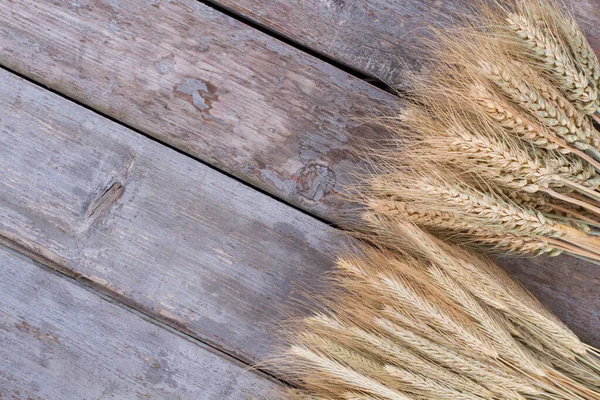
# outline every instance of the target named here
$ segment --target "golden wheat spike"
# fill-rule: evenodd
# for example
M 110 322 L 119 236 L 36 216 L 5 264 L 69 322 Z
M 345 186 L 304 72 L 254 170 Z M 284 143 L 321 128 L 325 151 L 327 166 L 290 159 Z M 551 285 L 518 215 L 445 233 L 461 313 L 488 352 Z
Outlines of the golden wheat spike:
M 519 399 L 524 398 L 517 392 L 528 394 L 542 394 L 541 390 L 528 384 L 525 379 L 521 380 L 499 365 L 490 360 L 486 363 L 479 362 L 473 358 L 462 356 L 450 348 L 436 344 L 384 318 L 377 318 L 375 322 L 377 327 L 383 330 L 400 342 L 439 364 L 473 380 L 484 386 L 489 390 L 510 398 Z
M 340 363 L 317 353 L 305 346 L 292 346 L 288 352 L 293 355 L 308 362 L 317 367 L 326 375 L 326 379 L 330 379 L 332 383 L 336 383 L 343 386 L 347 386 L 349 390 L 354 389 L 362 390 L 387 400 L 414 400 L 409 396 L 396 390 L 393 390 L 371 378 L 367 377 L 352 369 L 347 367 Z
M 306 319 L 300 332 L 294 335 L 291 354 L 295 361 L 296 376 L 303 377 L 303 385 L 312 394 L 322 394 L 336 400 L 349 393 L 387 399 L 395 396 L 436 398 L 428 390 L 454 398 L 499 398 L 518 399 L 531 398 L 598 399 L 600 395 L 593 386 L 600 375 L 597 370 L 581 361 L 582 356 L 594 365 L 586 347 L 582 347 L 583 354 L 564 352 L 573 347 L 570 330 L 555 324 L 556 319 L 519 285 L 491 261 L 469 252 L 446 245 L 423 232 L 407 230 L 405 236 L 418 236 L 409 240 L 407 260 L 420 260 L 400 266 L 401 273 L 411 277 L 421 284 L 442 288 L 435 296 L 445 297 L 444 304 L 454 303 L 461 311 L 477 321 L 482 334 L 487 335 L 498 349 L 498 356 L 477 354 L 458 342 L 456 337 L 443 332 L 438 322 L 429 327 L 429 320 L 421 321 L 424 316 L 390 295 L 389 286 L 381 276 L 392 272 L 400 260 L 392 253 L 366 247 L 348 257 L 355 266 L 344 265 L 336 279 L 342 289 L 331 303 L 332 316 L 320 313 Z M 449 270 L 438 266 L 450 263 L 456 268 L 462 267 L 474 274 L 475 282 L 451 280 Z M 428 266 L 430 281 L 423 280 L 422 270 Z M 499 309 L 491 305 L 493 296 L 498 296 Z M 422 240 L 432 249 L 423 249 Z M 356 284 L 355 279 L 362 281 L 370 284 Z M 452 396 L 455 391 L 461 394 Z
M 453 387 L 465 393 L 486 398 L 491 398 L 493 394 L 482 386 L 447 369 L 416 354 L 415 352 L 403 347 L 384 337 L 370 333 L 362 329 L 354 329 L 353 332 L 357 337 L 365 342 L 365 345 L 372 346 L 376 349 L 376 352 L 389 363 L 406 368 L 430 377 L 446 387 Z
M 390 365 L 385 366 L 386 371 L 399 380 L 398 386 L 404 387 L 407 392 L 413 393 L 419 396 L 426 396 L 432 399 L 445 399 L 450 398 L 458 400 L 476 400 L 481 399 L 481 397 L 468 393 L 463 393 L 450 387 L 438 383 L 432 379 L 422 375 L 414 373 L 409 370 Z
M 452 298 L 477 322 L 481 329 L 492 342 L 496 348 L 500 358 L 504 358 L 518 366 L 521 369 L 535 375 L 542 377 L 546 375 L 545 368 L 523 351 L 518 345 L 515 339 L 492 317 L 487 312 L 474 297 L 443 271 L 439 267 L 432 266 L 429 271 L 432 277 L 434 282 L 438 285 Z
M 575 102 L 585 113 L 592 114 L 597 111 L 598 92 L 594 86 L 590 85 L 586 75 L 577 69 L 568 53 L 556 41 L 552 36 L 545 33 L 543 29 L 524 15 L 512 13 L 507 16 L 508 25 L 523 42 L 523 48 L 529 51 L 531 55 L 540 61 L 545 69 L 550 71 L 551 75 L 559 84 L 571 100 Z
M 509 65 L 500 65 L 481 60 L 480 64 L 481 72 L 494 83 L 515 103 L 528 110 L 547 127 L 568 143 L 581 150 L 588 150 L 593 146 L 598 144 L 598 138 L 589 121 L 577 117 L 575 112 L 561 108 L 559 104 L 543 96 L 540 90 L 533 87 L 520 77 L 513 67 Z
M 543 22 L 546 30 L 553 35 L 565 53 L 569 53 L 580 71 L 584 72 L 590 82 L 598 89 L 598 84 L 600 81 L 600 64 L 596 55 L 590 46 L 587 40 L 575 21 L 561 9 L 557 4 L 552 1 L 544 0 L 527 0 L 522 2 L 520 8 L 528 15 L 530 19 L 536 19 Z

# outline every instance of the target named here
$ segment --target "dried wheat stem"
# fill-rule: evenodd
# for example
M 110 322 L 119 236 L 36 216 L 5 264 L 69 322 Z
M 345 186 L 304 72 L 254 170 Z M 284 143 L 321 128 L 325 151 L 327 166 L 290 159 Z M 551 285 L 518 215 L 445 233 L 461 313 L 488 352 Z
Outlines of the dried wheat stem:
M 581 184 L 575 181 L 561 176 L 559 179 L 564 185 L 569 187 L 577 191 L 581 194 L 597 202 L 600 202 L 600 193 L 595 190 L 597 187 L 596 183 L 597 179 L 596 177 L 588 181 L 584 181 L 585 185 L 590 184 L 594 185 L 591 188 L 587 186 Z
M 595 226 L 599 224 L 599 222 L 595 220 L 590 217 L 578 212 L 568 208 L 555 204 L 551 204 L 550 207 L 555 210 L 559 212 L 561 212 L 568 216 L 573 218 L 578 219 L 590 225 Z
M 600 257 L 596 254 L 592 252 L 586 251 L 586 249 L 573 244 L 556 239 L 548 238 L 548 242 L 556 248 L 561 250 L 567 254 L 574 256 L 580 256 L 591 261 L 596 262 L 600 262 Z
M 556 230 L 564 234 L 561 239 L 569 242 L 579 247 L 583 247 L 590 252 L 600 256 L 600 237 L 596 237 L 587 234 L 577 229 L 561 224 L 556 224 Z
M 579 206 L 589 211 L 594 213 L 600 217 L 600 207 L 595 206 L 587 202 L 579 200 L 570 196 L 565 195 L 559 193 L 552 189 L 548 188 L 542 188 L 541 191 L 546 193 L 555 198 L 571 204 Z
M 549 369 L 549 373 L 551 376 L 551 382 L 555 384 L 558 383 L 563 387 L 570 391 L 575 393 L 578 396 L 574 396 L 571 398 L 579 398 L 580 395 L 584 399 L 600 399 L 600 395 L 597 391 L 591 390 L 587 388 L 583 385 L 576 382 L 571 379 L 567 378 L 563 375 L 554 370 Z

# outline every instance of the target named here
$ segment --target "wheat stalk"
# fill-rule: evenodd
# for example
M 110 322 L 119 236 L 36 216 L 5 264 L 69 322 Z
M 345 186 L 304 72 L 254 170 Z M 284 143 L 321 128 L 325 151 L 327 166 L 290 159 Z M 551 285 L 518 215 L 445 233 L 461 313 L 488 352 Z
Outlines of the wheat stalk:
M 414 400 L 406 394 L 393 390 L 373 379 L 365 376 L 341 363 L 315 352 L 304 346 L 292 346 L 290 349 L 290 354 L 306 361 L 311 365 L 319 368 L 322 372 L 326 373 L 328 378 L 337 383 L 347 385 L 352 388 L 363 390 L 378 397 L 388 400 Z
M 527 84 L 525 80 L 519 78 L 518 74 L 510 65 L 497 65 L 481 60 L 480 65 L 482 73 L 492 81 L 515 103 L 528 110 L 547 127 L 566 142 L 581 150 L 589 150 L 599 143 L 597 135 L 588 121 L 579 117 L 570 108 L 566 110 L 560 107 L 560 104 L 545 96 L 539 91 Z

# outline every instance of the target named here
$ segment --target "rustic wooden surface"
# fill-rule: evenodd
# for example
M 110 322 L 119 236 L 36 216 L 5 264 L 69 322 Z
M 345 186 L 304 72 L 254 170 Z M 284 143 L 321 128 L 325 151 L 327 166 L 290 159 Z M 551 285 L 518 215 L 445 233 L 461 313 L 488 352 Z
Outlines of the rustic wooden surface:
M 309 285 L 330 267 L 338 238 L 322 223 L 174 151 L 2 71 L 0 87 L 0 241 L 94 287 L 145 314 L 250 363 L 267 356 L 275 337 L 273 327 L 284 316 L 296 281 Z M 312 213 L 332 221 L 347 204 L 336 196 L 355 161 L 348 151 L 352 140 L 384 136 L 383 131 L 360 125 L 366 110 L 392 102 L 392 96 L 195 1 L 149 1 L 119 0 L 87 2 L 13 0 L 0 3 L 0 64 L 191 155 L 201 159 Z M 399 33 L 416 34 L 411 28 L 422 24 L 422 16 L 454 8 L 455 2 L 329 1 L 254 2 L 235 0 L 239 11 L 322 53 L 362 71 L 393 80 L 399 72 L 396 56 L 413 64 L 411 40 Z M 600 304 L 596 268 L 565 257 L 552 260 L 503 261 L 511 270 L 583 338 L 599 346 Z M 600 44 L 592 21 L 600 19 L 590 0 L 579 0 L 578 14 L 585 15 L 595 48 Z M 223 5 L 234 8 L 230 0 L 219 0 Z M 279 29 L 272 21 L 283 18 Z M 311 25 L 318 34 L 306 34 Z M 301 18 L 314 18 L 307 25 Z
M 420 54 L 418 43 L 419 37 L 426 34 L 426 27 L 451 22 L 454 16 L 465 12 L 464 4 L 471 5 L 475 2 L 461 0 L 255 0 L 211 0 L 211 1 L 325 56 L 383 81 L 402 85 L 401 71 L 405 68 L 418 68 Z M 600 8 L 597 0 L 574 0 L 565 2 L 588 36 L 590 42 L 596 51 L 600 52 L 600 29 L 597 24 L 600 19 Z
M 0 245 L 0 385 L 0 398 L 20 400 L 95 399 L 213 399 L 230 400 L 251 399 L 260 400 L 280 398 L 280 387 L 274 382 L 255 373 L 246 370 L 245 366 L 216 354 L 182 336 L 154 324 L 115 304 L 108 302 L 70 279 L 44 269 L 27 258 Z
M 314 214 L 333 220 L 345 203 L 335 195 L 344 180 L 344 171 L 355 162 L 348 152 L 349 142 L 358 137 L 376 137 L 382 134 L 352 119 L 380 102 L 387 103 L 392 97 L 330 66 L 194 1 L 169 2 L 100 1 L 93 3 L 15 1 L 0 4 L 0 63 L 108 115 L 232 173 Z M 594 340 L 598 325 L 599 294 L 589 265 L 566 260 L 571 272 L 563 275 L 554 260 L 537 259 L 528 272 L 519 275 L 532 290 L 546 300 L 576 332 Z M 186 308 L 175 300 L 167 303 L 174 310 L 154 305 L 163 301 L 153 288 L 147 294 L 129 286 L 141 306 L 172 322 L 179 321 L 185 329 L 198 329 L 200 337 L 207 337 L 203 322 L 186 323 Z M 314 260 L 310 250 L 295 249 L 302 257 L 281 252 L 281 260 L 300 259 L 301 267 L 289 267 L 297 276 L 278 275 L 286 282 L 326 269 L 332 255 L 322 258 L 318 251 Z M 196 220 L 156 212 L 167 227 L 160 233 L 178 231 L 194 236 L 199 224 Z M 86 185 L 97 185 L 93 194 L 88 186 L 84 192 L 90 199 L 108 190 L 104 200 L 121 195 L 119 186 L 106 187 L 107 182 L 93 181 Z M 263 196 L 232 199 L 226 194 L 233 209 L 240 201 L 248 211 L 262 202 Z M 144 259 L 143 266 L 154 256 L 154 271 L 169 265 L 170 256 L 156 249 L 155 254 Z M 228 226 L 227 234 L 240 238 L 253 230 L 237 221 Z M 256 353 L 241 344 L 243 337 L 228 345 L 238 354 L 251 360 Z M 160 190 L 170 196 L 179 187 L 191 188 L 196 182 L 181 175 L 179 183 Z M 94 265 L 102 271 L 104 261 L 113 266 L 114 260 L 101 258 L 110 252 L 96 249 Z M 27 245 L 51 261 L 50 253 L 31 239 Z M 183 257 L 188 265 L 199 255 L 191 245 Z M 308 237 L 319 234 L 308 221 L 300 233 Z M 583 0 L 580 14 L 594 15 L 595 9 Z M 115 285 L 128 296 L 127 284 L 109 281 L 106 286 Z M 273 281 L 274 285 L 282 285 L 282 300 L 289 291 L 289 284 Z M 122 222 L 121 232 L 124 236 L 136 231 Z M 183 191 L 186 201 L 193 206 L 194 193 Z M 571 304 L 569 310 L 581 310 L 574 313 L 561 311 L 562 303 Z M 267 341 L 253 343 L 251 334 L 246 341 L 259 348 Z M 257 213 L 271 212 L 270 199 L 265 209 L 253 210 Z M 289 211 L 283 206 L 277 213 L 284 216 Z M 122 272 L 109 268 L 115 279 Z M 167 240 L 160 235 L 152 244 Z M 174 221 L 184 221 L 188 226 L 179 226 Z M 167 298 L 172 295 L 165 291 L 158 293 Z M 56 246 L 79 247 L 56 242 Z M 407 7 L 415 2 L 397 2 Z M 118 256 L 124 260 L 131 255 L 125 253 Z M 105 172 L 104 180 L 110 180 L 109 172 Z M 188 271 L 176 274 L 182 279 Z M 243 329 L 236 335 L 245 337 Z
M 0 240 L 12 247 L 37 257 L 41 262 L 91 284 L 122 302 L 248 362 L 261 361 L 274 350 L 275 328 L 288 312 L 294 295 L 294 283 L 309 285 L 331 266 L 338 237 L 328 226 L 166 147 L 126 129 L 51 93 L 0 70 Z
M 194 0 L 169 1 L 105 0 L 91 2 L 15 0 L 0 2 L 0 64 L 19 72 L 146 133 L 204 160 L 288 201 L 329 217 L 344 204 L 335 195 L 352 158 L 348 150 L 350 140 L 381 135 L 375 129 L 362 125 L 366 110 L 371 110 L 381 101 L 391 101 L 393 96 L 281 42 L 240 23 Z

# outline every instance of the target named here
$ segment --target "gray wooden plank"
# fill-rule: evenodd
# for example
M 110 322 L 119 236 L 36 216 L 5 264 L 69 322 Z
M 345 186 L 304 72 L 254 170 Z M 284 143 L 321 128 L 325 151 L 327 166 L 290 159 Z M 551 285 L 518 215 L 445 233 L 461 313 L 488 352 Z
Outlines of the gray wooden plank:
M 120 300 L 189 334 L 250 362 L 260 361 L 274 350 L 275 328 L 287 314 L 294 298 L 294 282 L 309 284 L 331 266 L 337 239 L 328 226 L 191 159 L 4 71 L 0 72 L 0 238 L 8 245 L 37 256 L 40 261 L 86 281 Z
M 48 400 L 65 399 L 183 399 L 229 400 L 281 398 L 281 388 L 272 381 L 248 370 L 234 361 L 226 359 L 175 333 L 149 322 L 117 305 L 108 302 L 70 279 L 44 269 L 27 258 L 0 245 L 0 398 Z
M 519 280 L 576 333 L 585 342 L 600 347 L 600 266 L 568 256 L 560 256 L 553 258 L 499 258 L 500 263 Z
M 465 8 L 477 2 L 466 2 L 461 0 L 301 0 L 212 0 L 217 4 L 330 58 L 347 65 L 363 73 L 391 83 L 402 84 L 401 71 L 407 67 L 418 68 L 420 55 L 418 39 L 426 33 L 426 26 L 451 22 L 453 17 L 468 12 Z M 597 22 L 600 18 L 600 13 L 597 0 L 574 0 L 565 2 L 588 36 L 590 42 L 596 51 L 600 52 L 600 29 Z
M 361 126 L 364 116 L 382 102 L 392 101 L 393 97 L 325 63 L 242 24 L 194 0 L 168 1 L 107 0 L 93 1 L 16 1 L 0 2 L 0 64 L 19 72 L 146 133 L 204 160 L 294 204 L 305 207 L 316 213 L 329 216 L 345 204 L 335 195 L 346 175 L 346 167 L 353 158 L 349 150 L 349 142 L 358 138 L 381 136 L 381 131 L 373 127 Z

